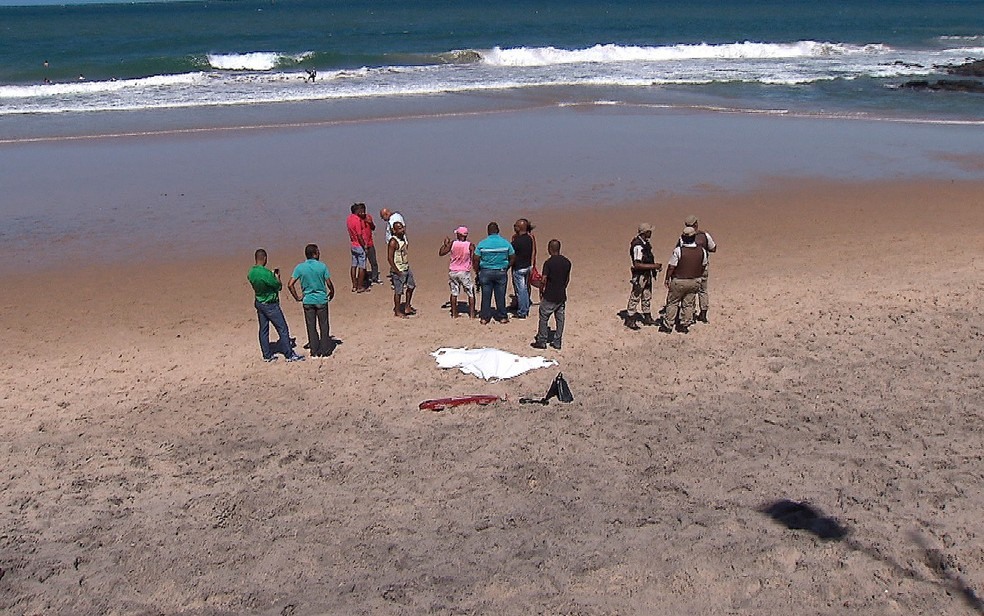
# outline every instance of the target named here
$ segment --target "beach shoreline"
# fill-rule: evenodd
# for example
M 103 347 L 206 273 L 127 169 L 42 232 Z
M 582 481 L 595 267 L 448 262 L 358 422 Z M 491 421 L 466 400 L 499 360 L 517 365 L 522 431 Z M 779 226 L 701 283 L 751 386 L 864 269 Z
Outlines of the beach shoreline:
M 593 205 L 615 210 L 622 204 L 645 201 L 664 203 L 692 194 L 748 190 L 776 178 L 828 178 L 836 180 L 981 179 L 984 143 L 967 127 L 597 107 L 512 110 L 463 116 L 359 121 L 326 125 L 262 128 L 264 115 L 251 118 L 253 128 L 17 144 L 0 145 L 0 179 L 6 190 L 0 213 L 6 222 L 0 271 L 37 271 L 74 260 L 76 254 L 104 264 L 128 260 L 133 253 L 174 251 L 203 259 L 216 251 L 219 237 L 224 249 L 242 250 L 260 244 L 344 241 L 344 233 L 331 220 L 343 219 L 351 202 L 366 202 L 371 212 L 387 207 L 412 213 L 412 225 L 437 225 L 453 219 L 488 218 L 498 212 L 528 212 Z

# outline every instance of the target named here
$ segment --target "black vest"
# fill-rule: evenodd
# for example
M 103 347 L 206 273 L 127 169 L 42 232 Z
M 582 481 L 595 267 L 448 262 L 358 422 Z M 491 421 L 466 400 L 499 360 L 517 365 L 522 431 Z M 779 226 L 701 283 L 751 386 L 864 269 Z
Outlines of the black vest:
M 648 264 L 654 264 L 655 260 L 650 242 L 647 241 L 637 235 L 630 244 L 630 258 L 635 264 L 634 253 L 635 246 L 642 246 L 642 256 L 641 263 Z M 638 273 L 652 273 L 652 270 L 639 270 Z M 635 267 L 632 272 L 636 272 Z

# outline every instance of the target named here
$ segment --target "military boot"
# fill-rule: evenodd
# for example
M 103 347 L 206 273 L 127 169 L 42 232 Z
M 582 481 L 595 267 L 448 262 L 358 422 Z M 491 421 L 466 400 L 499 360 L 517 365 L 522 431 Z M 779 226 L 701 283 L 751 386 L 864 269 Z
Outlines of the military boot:
M 642 313 L 640 319 L 641 324 L 647 326 L 654 326 L 658 325 L 658 321 L 654 319 L 650 313 Z

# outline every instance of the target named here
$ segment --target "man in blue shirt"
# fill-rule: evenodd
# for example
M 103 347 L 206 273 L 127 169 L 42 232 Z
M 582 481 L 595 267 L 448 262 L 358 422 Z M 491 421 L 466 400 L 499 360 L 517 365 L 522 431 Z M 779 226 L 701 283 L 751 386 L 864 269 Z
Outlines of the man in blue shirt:
M 474 253 L 474 265 L 478 273 L 478 282 L 482 290 L 480 319 L 482 324 L 488 324 L 493 316 L 491 305 L 493 293 L 495 297 L 496 311 L 493 317 L 500 323 L 508 322 L 506 307 L 507 272 L 514 262 L 515 251 L 511 243 L 500 235 L 499 225 L 495 222 L 490 222 L 487 228 L 489 236 L 477 244 Z
M 328 303 L 334 296 L 335 292 L 327 266 L 320 262 L 320 250 L 316 244 L 308 244 L 305 249 L 306 260 L 296 266 L 287 287 L 296 301 L 302 302 L 303 306 L 311 356 L 316 357 L 330 356 L 335 348 L 329 334 Z M 301 291 L 296 287 L 300 283 Z

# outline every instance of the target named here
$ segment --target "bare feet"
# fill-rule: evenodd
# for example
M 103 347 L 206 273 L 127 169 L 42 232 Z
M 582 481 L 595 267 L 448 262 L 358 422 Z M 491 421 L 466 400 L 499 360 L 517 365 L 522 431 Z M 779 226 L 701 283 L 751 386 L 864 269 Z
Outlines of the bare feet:
M 405 319 L 409 318 L 408 315 L 407 315 L 402 312 L 398 311 L 394 311 L 394 316 L 397 318 L 401 318 Z

